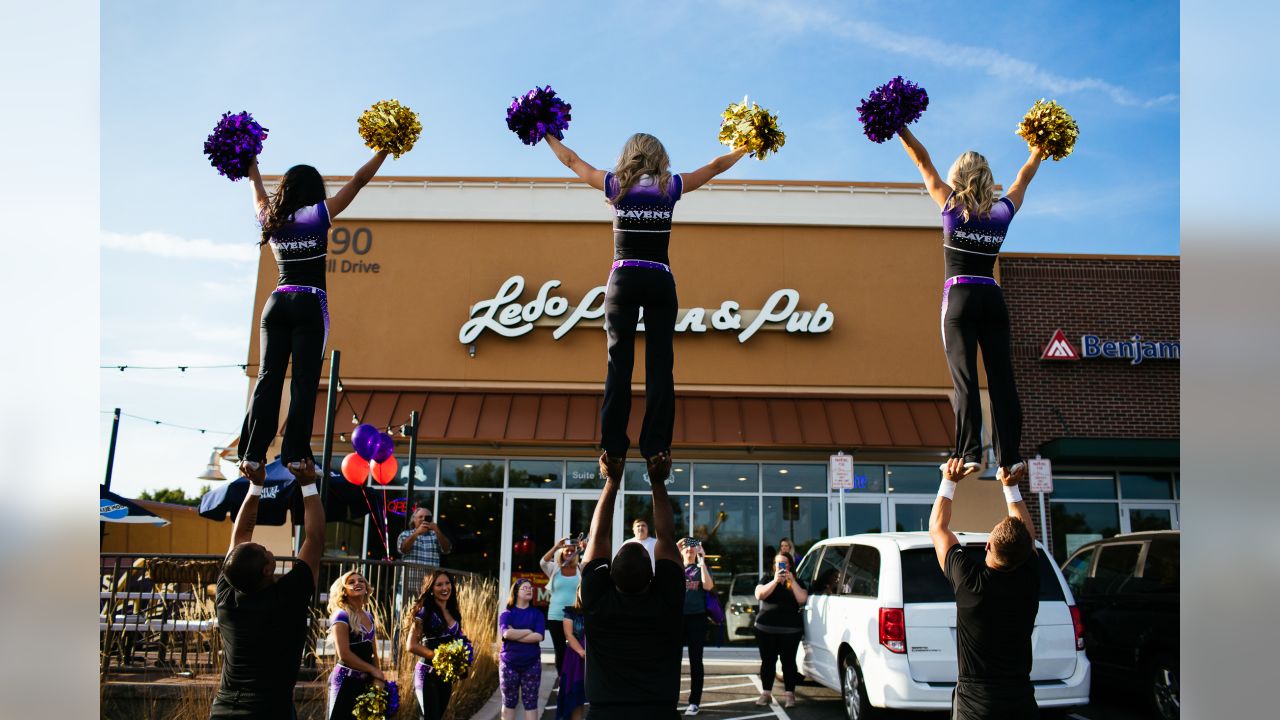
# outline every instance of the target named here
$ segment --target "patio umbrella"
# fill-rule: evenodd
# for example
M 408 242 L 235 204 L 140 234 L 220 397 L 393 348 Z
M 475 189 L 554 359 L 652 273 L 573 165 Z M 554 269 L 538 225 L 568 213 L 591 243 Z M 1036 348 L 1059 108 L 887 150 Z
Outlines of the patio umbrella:
M 100 484 L 100 522 L 109 522 L 154 524 L 161 526 L 168 525 L 169 521 L 149 511 L 132 501 L 110 491 Z
M 297 491 L 296 482 L 290 474 L 286 480 L 266 478 L 259 502 L 257 521 L 258 525 L 278 526 L 285 525 L 288 521 L 288 512 L 293 498 Z M 211 490 L 202 497 L 200 502 L 199 515 L 212 520 L 219 521 L 229 518 L 234 521 L 248 491 L 251 482 L 246 478 L 241 477 L 222 486 Z

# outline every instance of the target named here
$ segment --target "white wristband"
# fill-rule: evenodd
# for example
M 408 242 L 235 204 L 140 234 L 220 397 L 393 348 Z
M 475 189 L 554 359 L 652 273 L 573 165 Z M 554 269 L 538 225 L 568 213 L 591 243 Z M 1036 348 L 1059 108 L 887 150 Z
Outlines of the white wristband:
M 309 483 L 302 486 L 301 491 L 303 498 L 314 496 L 318 494 L 318 491 L 314 483 Z
M 938 496 L 952 500 L 957 486 L 957 483 L 954 481 L 943 479 L 940 484 L 938 492 Z
M 263 485 L 256 484 L 250 483 L 248 494 L 250 496 L 261 496 L 263 491 Z
M 1022 501 L 1023 499 L 1018 486 L 1014 485 L 1015 486 L 1003 486 L 1003 493 L 1008 504 L 1014 504 Z

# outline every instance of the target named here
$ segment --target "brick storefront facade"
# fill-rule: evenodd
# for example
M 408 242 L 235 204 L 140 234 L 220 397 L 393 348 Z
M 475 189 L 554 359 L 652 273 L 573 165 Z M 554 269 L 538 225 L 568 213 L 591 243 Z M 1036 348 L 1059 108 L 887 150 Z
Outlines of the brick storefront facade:
M 1137 334 L 1148 340 L 1169 341 L 1180 339 L 1180 262 L 1178 257 L 1103 257 L 1008 254 L 1000 259 L 1000 277 L 1011 317 L 1014 366 L 1024 416 L 1022 452 L 1033 458 L 1044 444 L 1059 438 L 1178 439 L 1180 408 L 1179 395 L 1180 360 L 1146 360 L 1136 365 L 1125 359 L 1084 359 L 1077 361 L 1040 360 L 1056 329 L 1061 329 L 1079 354 L 1082 334 L 1125 341 Z M 1039 513 L 1032 501 L 1033 515 Z

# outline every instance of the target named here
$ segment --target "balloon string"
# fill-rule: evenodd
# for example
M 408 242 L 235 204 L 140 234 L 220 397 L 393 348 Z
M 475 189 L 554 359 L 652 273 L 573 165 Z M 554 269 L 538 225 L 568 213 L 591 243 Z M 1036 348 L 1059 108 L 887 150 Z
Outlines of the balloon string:
M 377 516 L 372 507 L 367 494 L 366 485 L 361 485 L 360 488 L 370 515 L 377 521 Z M 390 555 L 389 548 L 385 534 L 385 530 L 379 528 L 378 537 L 384 547 L 385 556 L 389 559 Z M 386 519 L 384 513 L 383 520 L 383 528 L 386 528 Z

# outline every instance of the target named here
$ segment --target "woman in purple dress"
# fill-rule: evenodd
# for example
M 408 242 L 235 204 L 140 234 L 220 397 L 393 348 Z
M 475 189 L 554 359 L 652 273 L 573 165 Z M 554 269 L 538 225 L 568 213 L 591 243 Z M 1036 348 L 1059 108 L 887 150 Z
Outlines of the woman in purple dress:
M 1020 479 L 1027 469 L 1020 453 L 1022 415 L 1012 368 L 1009 313 L 993 270 L 1012 218 L 1022 205 L 1026 190 L 1044 158 L 1043 151 L 1035 147 L 1004 196 L 997 199 L 992 173 L 986 159 L 974 151 L 963 152 L 952 165 L 944 183 L 922 143 L 904 126 L 898 134 L 905 150 L 920 171 L 929 194 L 942 210 L 944 266 L 941 323 L 943 345 L 955 390 L 956 446 L 952 455 L 964 461 L 964 478 L 979 472 L 983 469 L 981 428 L 982 424 L 981 398 L 977 368 L 979 348 L 983 356 L 992 411 L 992 443 L 997 463 L 1003 473 Z
M 418 597 L 410 614 L 411 629 L 408 634 L 407 651 L 418 658 L 414 674 L 414 687 L 420 718 L 427 720 L 441 720 L 447 707 L 452 691 L 452 683 L 444 680 L 436 674 L 432 664 L 436 647 L 465 637 L 462 631 L 462 620 L 452 576 L 444 569 L 437 569 L 424 580 Z
M 651 482 L 665 482 L 671 470 L 670 446 L 675 412 L 673 340 L 678 304 L 668 253 L 674 206 L 686 194 L 699 188 L 734 165 L 747 151 L 735 150 L 690 173 L 672 174 L 667 152 L 658 138 L 639 132 L 626 140 L 614 171 L 595 169 L 550 133 L 545 139 L 559 160 L 590 186 L 603 192 L 613 211 L 614 260 L 607 284 L 604 306 L 609 358 L 601 420 L 601 470 L 608 478 L 620 480 L 630 443 L 627 430 L 631 401 L 631 380 L 635 350 L 635 336 L 642 309 L 645 323 L 646 381 L 645 413 L 639 442 Z

